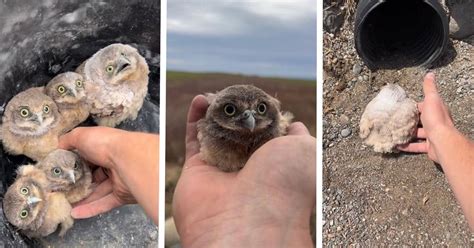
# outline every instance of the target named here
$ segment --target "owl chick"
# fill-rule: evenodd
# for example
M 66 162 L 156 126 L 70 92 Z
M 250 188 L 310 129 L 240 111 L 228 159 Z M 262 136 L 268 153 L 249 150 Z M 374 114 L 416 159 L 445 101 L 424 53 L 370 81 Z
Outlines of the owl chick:
M 44 90 L 46 95 L 52 98 L 58 107 L 58 110 L 61 116 L 63 128 L 63 132 L 67 132 L 77 126 L 88 118 L 89 114 L 89 106 L 86 100 L 86 94 L 84 86 L 85 84 L 84 80 L 81 74 L 71 72 L 67 72 L 58 75 L 48 82 Z
M 202 159 L 211 164 L 216 166 L 222 170 L 227 172 L 236 171 L 242 168 L 254 151 L 268 141 L 274 138 L 285 135 L 293 117 L 292 113 L 280 111 L 280 102 L 266 93 L 262 90 L 252 85 L 235 85 L 226 88 L 214 94 L 207 94 L 207 98 L 210 105 L 207 110 L 205 118 L 199 120 L 197 125 L 198 137 Z
M 56 191 L 63 192 L 70 203 L 75 203 L 87 197 L 92 191 L 91 185 L 92 177 L 89 166 L 75 153 L 67 150 L 57 149 L 48 154 L 44 159 L 37 163 L 36 167 L 44 171 L 49 182 L 49 189 L 52 191 Z
M 62 132 L 62 120 L 55 102 L 48 96 L 43 93 L 43 88 L 37 88 L 29 89 L 19 93 L 11 99 L 7 105 L 2 119 L 3 121 L 1 128 L 1 137 L 4 149 L 9 153 L 15 155 L 23 154 L 37 161 L 46 156 L 51 151 L 57 148 L 58 142 L 58 137 Z
M 19 167 L 18 176 L 14 184 L 10 186 L 5 194 L 3 201 L 3 206 L 5 215 L 8 221 L 19 229 L 25 234 L 30 237 L 44 237 L 54 232 L 60 223 L 61 229 L 58 235 L 63 236 L 68 229 L 72 227 L 73 221 L 70 212 L 72 208 L 70 204 L 63 193 L 57 192 L 47 192 L 46 187 L 47 181 L 45 173 L 31 165 L 27 165 Z
M 144 58 L 140 55 L 136 49 L 128 45 L 120 44 L 112 44 L 100 50 L 76 69 L 76 72 L 81 73 L 87 83 L 86 88 L 88 102 L 91 104 L 91 114 L 95 121 L 98 125 L 114 127 L 126 119 L 134 120 L 137 116 L 138 112 L 141 108 L 147 92 L 149 68 Z
M 388 153 L 393 152 L 393 149 L 396 145 L 408 143 L 414 136 L 419 120 L 419 114 L 416 102 L 408 97 L 406 93 L 400 86 L 393 84 L 389 84 L 384 86 L 377 96 L 367 105 L 360 121 L 360 136 L 366 144 L 373 146 L 375 152 Z

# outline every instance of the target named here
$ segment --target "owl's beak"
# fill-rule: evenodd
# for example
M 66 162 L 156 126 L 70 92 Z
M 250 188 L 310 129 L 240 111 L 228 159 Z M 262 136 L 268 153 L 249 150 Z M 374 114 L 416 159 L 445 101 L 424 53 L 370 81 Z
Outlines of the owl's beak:
M 68 90 L 67 95 L 74 97 L 76 97 L 76 93 L 77 94 L 75 89 L 70 89 L 72 90 Z
M 42 114 L 37 114 L 39 115 L 34 115 L 32 120 L 38 123 L 38 124 L 42 124 L 43 119 Z
M 75 178 L 74 171 L 69 171 L 68 176 L 70 180 L 71 180 L 74 185 L 75 183 Z
M 250 132 L 253 132 L 255 127 L 255 121 L 254 112 L 256 111 L 246 110 L 242 113 L 243 119 L 243 123 L 244 127 L 250 130 Z
M 117 62 L 117 67 L 116 74 L 120 73 L 120 72 L 125 70 L 128 69 L 128 68 L 131 64 L 130 59 L 129 61 L 126 57 L 122 56 L 119 59 L 118 64 Z
M 42 199 L 35 197 L 28 197 L 27 200 L 27 204 L 31 206 L 33 206 L 37 204 L 37 203 L 42 201 Z

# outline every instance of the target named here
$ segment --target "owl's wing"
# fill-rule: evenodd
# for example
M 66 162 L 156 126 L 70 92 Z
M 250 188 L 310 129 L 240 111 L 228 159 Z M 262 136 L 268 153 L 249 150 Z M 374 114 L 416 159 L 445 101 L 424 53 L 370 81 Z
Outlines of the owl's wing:
M 291 124 L 294 117 L 294 116 L 291 112 L 285 111 L 287 112 L 280 112 L 280 120 L 279 127 L 280 133 L 281 135 L 285 135 L 287 134 L 289 125 Z
M 412 99 L 408 99 L 403 102 L 397 110 L 389 121 L 388 125 L 392 125 L 388 129 L 391 130 L 391 135 L 394 143 L 399 144 L 407 143 L 414 136 L 417 125 L 419 120 L 418 111 L 416 103 Z

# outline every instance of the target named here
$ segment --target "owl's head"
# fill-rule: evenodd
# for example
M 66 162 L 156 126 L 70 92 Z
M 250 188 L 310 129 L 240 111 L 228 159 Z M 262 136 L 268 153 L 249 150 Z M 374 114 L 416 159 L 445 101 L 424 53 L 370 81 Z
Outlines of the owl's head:
M 87 166 L 79 156 L 75 153 L 67 150 L 57 149 L 48 154 L 44 159 L 39 162 L 36 166 L 44 172 L 50 184 L 49 187 L 51 190 L 56 191 L 66 190 L 70 187 L 74 185 L 76 181 L 82 178 L 84 174 L 84 166 Z
M 17 178 L 15 183 L 10 186 L 5 194 L 3 201 L 3 206 L 5 215 L 8 221 L 15 226 L 21 229 L 24 229 L 29 226 L 38 218 L 42 217 L 41 214 L 44 207 L 46 194 L 37 181 L 33 178 L 35 177 L 26 176 Z
M 3 119 L 3 123 L 9 125 L 10 131 L 18 135 L 25 136 L 36 136 L 41 135 L 47 132 L 56 125 L 59 120 L 58 108 L 55 102 L 48 96 L 44 94 L 42 88 L 31 88 L 22 92 L 21 92 L 12 98 L 6 106 Z
M 207 94 L 207 98 L 210 104 L 205 117 L 209 118 L 225 129 L 246 133 L 257 133 L 268 128 L 277 123 L 280 115 L 280 104 L 278 100 L 272 97 L 262 90 L 252 85 L 233 85 L 222 90 L 214 94 Z
M 116 85 L 129 80 L 134 80 L 142 76 L 143 74 L 148 75 L 149 70 L 145 59 L 139 54 L 138 50 L 131 46 L 117 43 L 108 46 L 100 50 L 89 59 L 85 66 L 84 71 L 85 75 L 88 75 L 93 82 L 103 82 L 101 83 Z
M 45 90 L 46 95 L 50 96 L 56 103 L 61 104 L 76 104 L 82 101 L 85 97 L 85 83 L 83 78 L 80 74 L 73 72 L 67 72 L 58 75 L 55 77 L 46 85 Z

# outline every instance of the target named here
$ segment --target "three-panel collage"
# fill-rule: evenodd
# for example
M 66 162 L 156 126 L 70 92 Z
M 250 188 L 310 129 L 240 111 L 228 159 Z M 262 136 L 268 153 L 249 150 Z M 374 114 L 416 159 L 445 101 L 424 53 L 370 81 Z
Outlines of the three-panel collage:
M 474 0 L 127 0 L 2 0 L 0 9 L 0 247 L 302 247 L 474 247 Z

